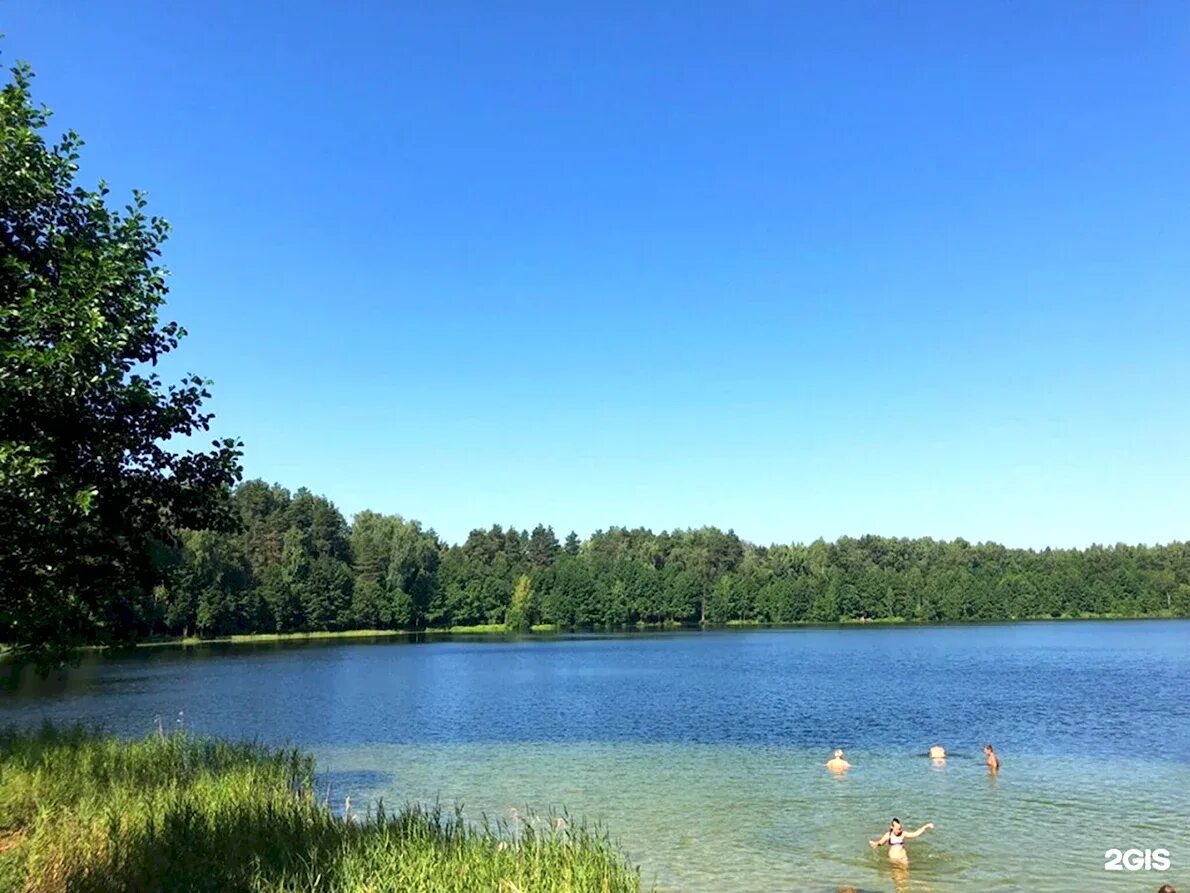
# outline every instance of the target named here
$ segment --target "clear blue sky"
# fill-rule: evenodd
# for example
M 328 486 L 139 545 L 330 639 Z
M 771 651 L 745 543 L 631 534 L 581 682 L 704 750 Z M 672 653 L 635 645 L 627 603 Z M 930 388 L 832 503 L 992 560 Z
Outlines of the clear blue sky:
M 348 515 L 366 507 L 420 519 L 455 541 L 476 525 L 546 523 L 582 534 L 613 524 L 661 528 L 715 524 L 762 543 L 872 533 L 996 540 L 1026 547 L 1190 539 L 1190 8 L 1184 2 L 954 3 L 604 3 L 8 2 L 0 7 L 3 59 L 34 64 L 37 97 L 86 139 L 83 175 L 108 178 L 118 196 L 139 185 L 176 228 L 165 257 L 174 274 L 169 312 L 191 331 L 170 371 L 193 370 L 214 379 L 218 432 L 244 438 L 246 474 L 327 493 Z

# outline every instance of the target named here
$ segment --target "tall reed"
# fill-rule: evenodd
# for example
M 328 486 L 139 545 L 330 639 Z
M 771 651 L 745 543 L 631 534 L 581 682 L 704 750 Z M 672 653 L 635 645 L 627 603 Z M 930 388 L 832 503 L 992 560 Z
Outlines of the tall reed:
M 411 805 L 392 815 L 380 808 L 368 815 L 337 816 L 315 795 L 313 759 L 299 751 L 198 738 L 181 731 L 126 742 L 83 728 L 59 729 L 47 726 L 36 732 L 0 731 L 0 891 L 106 893 L 121 891 L 260 891 L 264 893 L 371 893 L 391 891 L 639 891 L 639 873 L 601 831 L 550 819 L 471 825 L 458 813 Z

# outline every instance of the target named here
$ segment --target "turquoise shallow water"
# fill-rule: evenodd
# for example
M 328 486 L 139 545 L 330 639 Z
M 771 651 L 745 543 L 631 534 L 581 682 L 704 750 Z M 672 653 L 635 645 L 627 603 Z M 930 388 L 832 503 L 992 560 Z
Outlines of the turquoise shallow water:
M 392 640 L 148 649 L 129 655 L 88 655 L 78 667 L 46 680 L 10 667 L 0 691 L 0 724 L 87 721 L 125 735 L 144 735 L 160 720 L 200 732 L 299 745 L 315 752 L 335 803 L 461 802 L 470 817 L 504 818 L 558 808 L 604 824 L 661 888 L 697 891 L 807 890 L 930 891 L 1155 891 L 1163 881 L 1190 888 L 1190 622 L 1055 623 L 923 628 L 837 628 L 401 642 Z M 937 828 L 909 846 L 911 869 L 898 873 L 865 843 L 881 834 L 893 814 L 911 825 L 933 820 Z M 1173 863 L 1170 871 L 1106 872 L 1103 853 L 1110 848 L 1168 849 Z M 1005 763 L 1000 778 L 989 780 L 979 752 L 983 741 L 994 741 Z M 838 745 L 856 767 L 840 780 L 822 765 Z M 954 754 L 944 767 L 934 767 L 924 753 L 935 742 Z
M 1188 765 L 1118 760 L 1097 770 L 1084 760 L 1011 755 L 999 777 L 991 779 L 976 754 L 952 756 L 941 769 L 924 756 L 848 752 L 855 767 L 840 779 L 823 769 L 830 752 L 772 747 L 590 743 L 494 745 L 385 745 L 318 749 L 336 803 L 350 791 L 354 808 L 382 797 L 390 804 L 408 799 L 462 803 L 468 816 L 511 819 L 565 804 L 570 813 L 605 823 L 660 889 L 711 891 L 795 890 L 832 891 L 847 887 L 875 891 L 1035 891 L 1154 890 L 1162 881 L 1187 875 L 1180 867 L 1190 852 L 1187 818 Z M 932 820 L 937 827 L 909 845 L 909 871 L 895 871 L 883 851 L 872 852 L 865 841 L 879 836 L 894 813 L 911 827 Z M 1105 849 L 1165 846 L 1176 858 L 1175 871 L 1112 874 L 1103 870 Z

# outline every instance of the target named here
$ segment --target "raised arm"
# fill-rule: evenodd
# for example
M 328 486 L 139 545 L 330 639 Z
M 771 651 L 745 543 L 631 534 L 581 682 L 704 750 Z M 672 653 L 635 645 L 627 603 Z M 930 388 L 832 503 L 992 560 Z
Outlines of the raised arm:
M 889 833 L 887 830 L 877 841 L 869 841 L 870 847 L 877 848 L 886 844 L 889 839 Z
M 919 837 L 926 831 L 934 828 L 934 824 L 932 822 L 928 822 L 914 831 L 905 833 L 905 838 L 913 839 Z

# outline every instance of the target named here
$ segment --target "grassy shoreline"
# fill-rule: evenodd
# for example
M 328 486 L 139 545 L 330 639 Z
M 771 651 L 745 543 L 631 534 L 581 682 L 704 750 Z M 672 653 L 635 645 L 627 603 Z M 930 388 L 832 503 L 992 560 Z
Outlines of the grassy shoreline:
M 632 893 L 641 889 L 639 872 L 603 832 L 553 816 L 474 826 L 455 813 L 412 806 L 395 813 L 336 814 L 315 793 L 313 759 L 298 751 L 196 738 L 180 732 L 127 742 L 89 730 L 44 728 L 37 732 L 0 731 L 0 893 L 243 891 L 247 893 L 365 893 L 382 890 L 417 890 L 456 893 L 473 890 Z
M 331 641 L 335 639 L 370 638 L 406 638 L 416 636 L 512 636 L 563 635 L 570 632 L 636 632 L 740 630 L 779 630 L 863 626 L 980 626 L 1022 623 L 1074 623 L 1101 620 L 1181 620 L 1189 619 L 1169 611 L 1156 614 L 1083 614 L 1077 617 L 1020 617 L 996 620 L 916 620 L 904 617 L 848 618 L 831 623 L 824 620 L 793 620 L 787 623 L 767 623 L 760 620 L 727 620 L 723 623 L 685 624 L 675 622 L 653 623 L 637 623 L 623 626 L 565 627 L 554 624 L 534 624 L 527 630 L 511 630 L 504 624 L 483 624 L 471 626 L 429 626 L 419 630 L 316 630 L 312 632 L 255 632 L 205 638 L 197 636 L 152 638 L 132 645 L 93 645 L 79 650 L 113 650 L 123 648 L 191 648 L 197 645 L 230 644 L 256 644 Z M 0 647 L 0 659 L 9 653 Z
M 448 636 L 515 636 L 554 635 L 579 632 L 593 633 L 620 633 L 678 631 L 693 632 L 732 629 L 770 630 L 816 628 L 888 627 L 949 627 L 999 625 L 1021 623 L 1119 621 L 1152 621 L 1189 619 L 1171 612 L 1146 615 L 1098 614 L 1052 617 L 1045 616 L 1002 619 L 949 621 L 919 621 L 902 617 L 880 618 L 850 618 L 833 622 L 815 621 L 799 621 L 773 623 L 750 620 L 732 620 L 721 623 L 685 624 L 676 622 L 640 623 L 619 627 L 566 628 L 553 624 L 534 624 L 529 630 L 515 631 L 501 624 L 421 628 L 416 630 L 394 629 L 363 629 L 282 633 L 259 633 L 212 637 L 161 637 L 144 640 L 128 645 L 105 645 L 83 646 L 78 651 L 112 651 L 133 649 L 236 644 L 259 644 L 335 640 Z M 13 651 L 0 645 L 0 661 L 13 658 Z
M 188 646 L 219 643 L 245 644 L 292 641 L 345 639 L 358 638 L 400 638 L 429 635 L 495 635 L 514 634 L 514 631 L 502 624 L 488 624 L 486 625 L 458 626 L 410 630 L 400 629 L 362 629 L 281 633 L 265 633 L 243 634 L 205 638 L 196 636 L 157 638 L 136 643 L 136 647 Z M 546 633 L 559 631 L 555 624 L 535 624 L 527 631 L 522 631 L 515 634 Z

